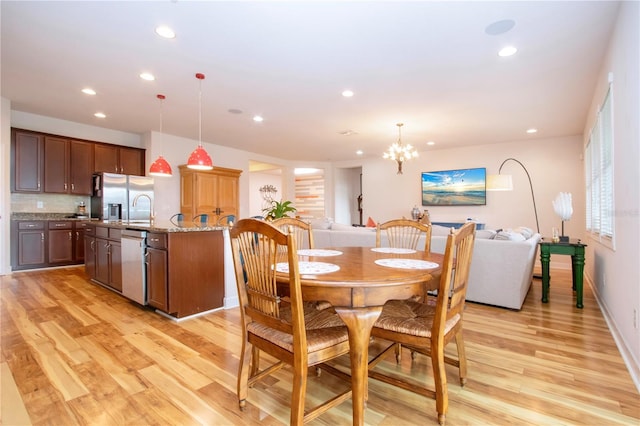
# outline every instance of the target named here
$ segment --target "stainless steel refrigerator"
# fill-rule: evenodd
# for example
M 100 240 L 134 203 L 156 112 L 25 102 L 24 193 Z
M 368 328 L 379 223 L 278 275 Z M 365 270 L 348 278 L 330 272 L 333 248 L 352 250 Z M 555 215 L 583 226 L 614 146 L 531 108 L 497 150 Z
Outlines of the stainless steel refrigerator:
M 111 221 L 140 221 L 149 220 L 151 211 L 153 207 L 153 177 L 127 175 L 108 173 L 95 173 L 93 177 L 93 194 L 91 198 L 91 217 Z M 138 197 L 137 204 L 133 206 L 134 198 L 141 194 L 147 195 Z

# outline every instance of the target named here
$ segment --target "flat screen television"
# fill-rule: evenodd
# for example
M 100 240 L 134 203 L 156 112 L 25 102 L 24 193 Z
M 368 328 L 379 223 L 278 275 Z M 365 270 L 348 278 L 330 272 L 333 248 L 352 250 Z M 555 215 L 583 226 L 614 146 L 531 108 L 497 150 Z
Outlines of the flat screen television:
M 422 206 L 453 206 L 486 205 L 486 168 L 472 168 L 470 169 L 464 169 L 422 172 L 421 177 L 421 192 Z

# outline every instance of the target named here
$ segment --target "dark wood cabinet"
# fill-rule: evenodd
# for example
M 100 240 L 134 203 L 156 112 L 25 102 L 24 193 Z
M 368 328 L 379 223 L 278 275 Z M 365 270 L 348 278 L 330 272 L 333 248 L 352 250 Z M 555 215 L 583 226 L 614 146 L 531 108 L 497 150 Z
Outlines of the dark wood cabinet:
M 76 141 L 57 137 L 45 136 L 44 141 L 44 192 L 80 195 L 92 195 L 93 153 L 93 144 L 89 142 Z
M 12 221 L 12 227 L 11 232 L 12 236 L 11 253 L 11 262 L 13 270 L 29 269 L 47 266 L 46 249 L 46 236 L 45 221 Z
M 96 277 L 96 258 L 97 254 L 96 245 L 95 230 L 95 226 L 86 226 L 84 230 L 84 254 L 85 272 L 93 281 Z
M 224 303 L 224 260 L 222 231 L 212 231 L 208 232 L 184 232 L 152 233 L 148 234 L 146 255 L 149 304 L 164 312 L 179 318 L 222 307 Z
M 70 189 L 70 193 L 76 195 L 92 195 L 92 181 L 94 157 L 94 144 L 91 142 L 72 140 L 69 143 L 69 151 L 70 167 L 69 171 Z
M 12 128 L 11 151 L 11 191 L 27 193 L 50 193 L 80 195 L 92 195 L 92 176 L 94 172 L 106 172 L 145 176 L 145 150 L 143 149 L 90 141 L 73 139 L 68 137 Z
M 74 236 L 73 223 L 70 221 L 49 221 L 48 226 L 48 264 L 69 264 L 73 262 L 74 258 Z
M 169 312 L 167 285 L 167 250 L 148 247 L 146 253 L 147 281 L 148 299 L 148 304 L 164 312 Z
M 13 270 L 20 270 L 56 266 L 79 264 L 83 263 L 85 250 L 84 231 L 90 222 L 65 220 L 37 220 L 33 221 L 23 220 L 13 220 L 12 224 L 11 237 L 11 265 Z
M 124 147 L 105 144 L 95 144 L 95 154 L 94 171 L 99 172 L 118 173 L 123 174 L 145 176 L 145 161 L 144 150 L 136 148 Z
M 69 153 L 69 140 L 55 137 L 45 136 L 44 141 L 44 192 L 51 193 L 68 193 Z
M 73 243 L 74 247 L 73 249 L 74 255 L 73 255 L 75 263 L 83 263 L 85 258 L 85 248 L 84 246 L 85 230 L 87 226 L 85 222 L 77 222 L 75 225 L 73 237 Z
M 95 231 L 95 281 L 107 286 L 119 292 L 122 292 L 122 277 L 121 238 L 121 233 L 120 229 L 106 227 L 100 226 L 96 226 Z
M 43 150 L 43 135 L 16 129 L 12 129 L 11 150 L 11 186 L 12 192 L 38 193 L 42 192 L 42 172 Z

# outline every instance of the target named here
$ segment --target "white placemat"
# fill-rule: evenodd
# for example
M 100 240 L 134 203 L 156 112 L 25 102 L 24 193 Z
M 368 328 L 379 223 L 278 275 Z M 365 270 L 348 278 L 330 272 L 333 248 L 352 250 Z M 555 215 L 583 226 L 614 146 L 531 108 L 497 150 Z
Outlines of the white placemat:
M 436 263 L 422 260 L 412 259 L 384 258 L 386 259 L 379 259 L 375 260 L 375 263 L 381 266 L 389 267 L 393 268 L 410 269 L 434 269 L 440 266 Z
M 337 271 L 341 268 L 339 266 L 334 264 L 322 262 L 313 262 L 299 261 L 299 274 L 321 274 L 333 272 Z M 289 273 L 289 266 L 287 262 L 276 263 L 276 271 L 285 273 Z
M 370 249 L 375 252 L 385 253 L 402 254 L 409 254 L 416 253 L 416 250 L 412 249 L 405 248 L 383 247 L 379 247 L 375 248 Z
M 342 252 L 337 250 L 317 249 L 300 249 L 296 252 L 301 256 L 336 256 L 344 254 Z

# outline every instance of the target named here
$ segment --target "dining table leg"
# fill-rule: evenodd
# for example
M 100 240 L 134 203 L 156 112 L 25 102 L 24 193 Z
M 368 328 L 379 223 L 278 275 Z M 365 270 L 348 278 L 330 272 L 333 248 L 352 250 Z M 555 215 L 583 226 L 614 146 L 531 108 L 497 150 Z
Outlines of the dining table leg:
M 372 306 L 374 307 L 359 308 L 335 307 L 336 311 L 347 327 L 349 336 L 352 389 L 353 425 L 364 425 L 364 412 L 367 393 L 368 375 L 368 349 L 371 331 L 375 322 L 380 315 L 382 310 L 382 306 Z

